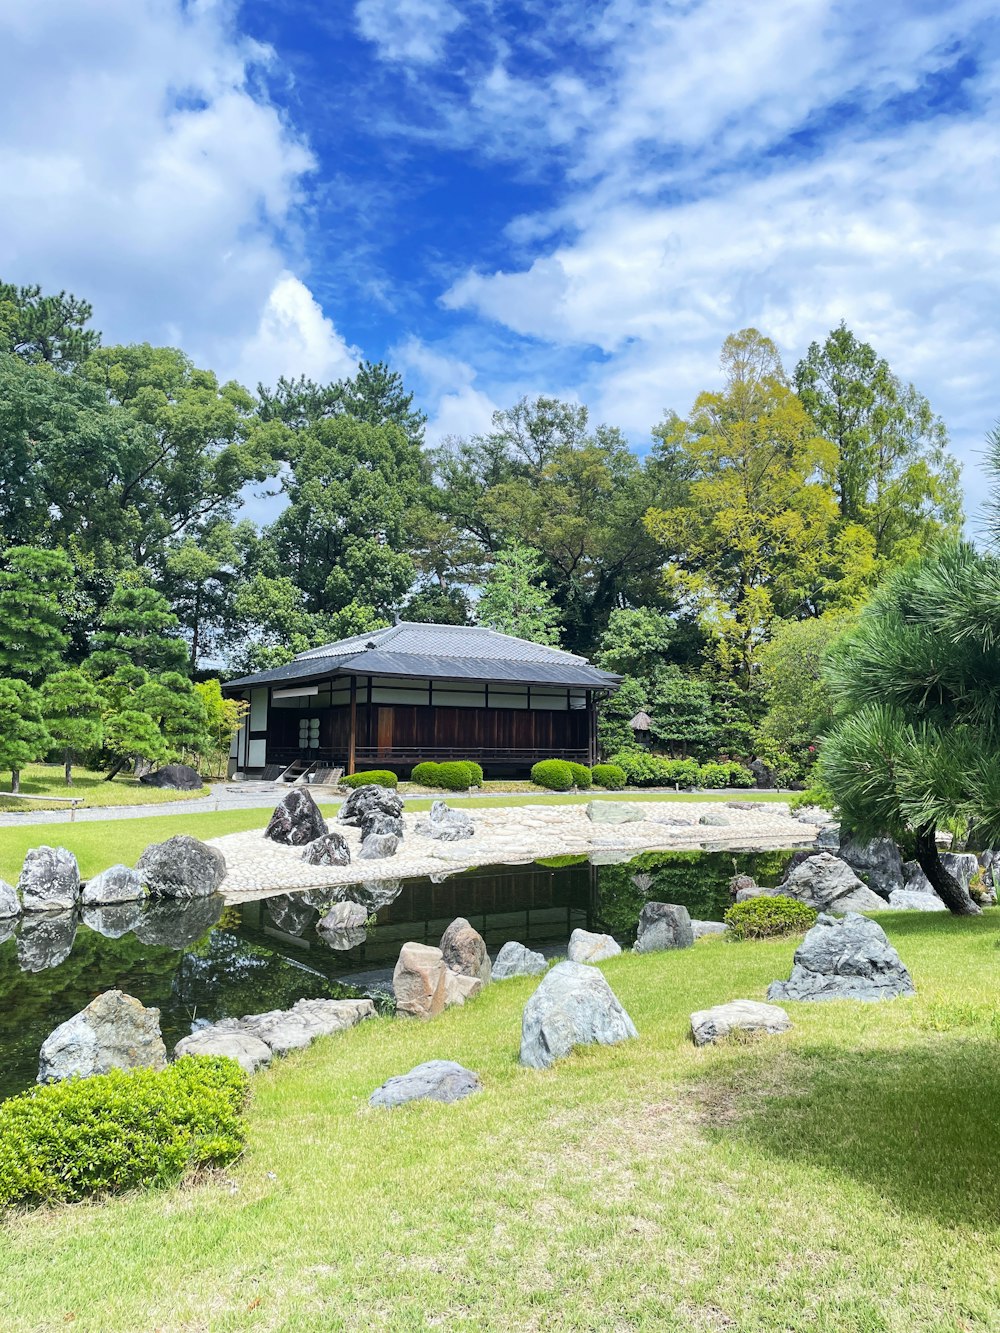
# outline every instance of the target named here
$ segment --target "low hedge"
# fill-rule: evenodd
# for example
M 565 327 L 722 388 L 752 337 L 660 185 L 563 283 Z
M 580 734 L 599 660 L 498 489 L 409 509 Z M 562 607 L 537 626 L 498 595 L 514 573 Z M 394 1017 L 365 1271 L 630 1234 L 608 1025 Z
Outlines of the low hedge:
M 624 769 L 613 763 L 596 764 L 591 771 L 594 785 L 609 790 L 621 790 L 626 786 L 627 778 Z
M 0 1207 L 16 1204 L 77 1200 L 92 1195 L 106 1195 L 141 1186 L 155 1187 L 173 1184 L 190 1169 L 228 1164 L 242 1152 L 246 1140 L 243 1113 L 250 1081 L 235 1061 L 224 1058 L 187 1056 L 161 1070 L 113 1070 L 107 1074 L 37 1087 L 0 1104 Z
M 728 763 L 706 763 L 699 768 L 697 781 L 699 786 L 708 789 L 721 789 L 729 786 L 730 776 L 730 768 Z
M 426 761 L 416 765 L 411 771 L 410 778 L 411 782 L 426 786 L 435 787 L 439 785 L 437 781 L 437 774 L 440 767 L 438 762 Z
M 574 785 L 580 790 L 589 790 L 594 782 L 590 768 L 584 765 L 570 761 L 569 767 L 573 776 Z
M 394 790 L 398 784 L 398 779 L 395 773 L 385 770 L 372 770 L 343 776 L 340 780 L 340 786 L 352 789 L 365 785 L 375 785 Z
M 554 791 L 570 791 L 574 785 L 573 774 L 570 764 L 565 761 L 556 759 L 538 761 L 531 769 L 531 781 L 541 787 Z
M 484 779 L 483 770 L 477 762 L 467 760 L 440 763 L 428 761 L 416 765 L 410 774 L 410 780 L 421 785 L 455 791 L 467 790 L 472 787 L 482 787 Z
M 752 940 L 770 938 L 805 932 L 814 924 L 817 918 L 817 910 L 791 897 L 762 895 L 735 904 L 726 911 L 723 918 L 729 935 L 735 940 Z

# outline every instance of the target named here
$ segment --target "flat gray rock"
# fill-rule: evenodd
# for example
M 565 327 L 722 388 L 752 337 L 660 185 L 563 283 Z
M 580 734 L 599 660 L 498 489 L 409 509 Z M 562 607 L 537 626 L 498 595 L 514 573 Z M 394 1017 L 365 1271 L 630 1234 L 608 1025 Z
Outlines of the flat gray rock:
M 891 909 L 902 910 L 913 910 L 929 912 L 948 911 L 946 906 L 934 891 L 927 892 L 920 890 L 898 889 L 892 891 L 889 896 L 888 905 Z
M 812 855 L 790 870 L 784 882 L 775 892 L 799 900 L 820 911 L 841 913 L 885 910 L 886 900 L 867 887 L 841 858 L 823 851 Z
M 726 827 L 730 826 L 731 822 L 725 815 L 710 813 L 700 817 L 698 821 L 699 825 L 718 827 Z
M 351 790 L 342 805 L 337 817 L 339 822 L 359 826 L 374 813 L 378 812 L 394 817 L 402 816 L 404 805 L 403 800 L 396 791 L 387 789 L 373 783 L 366 783 Z
M 137 871 L 127 866 L 119 864 L 111 867 L 87 882 L 82 893 L 82 902 L 85 907 L 139 901 L 145 897 L 145 888 L 142 879 Z
M 647 902 L 641 910 L 634 951 L 641 954 L 690 947 L 694 942 L 694 934 L 690 916 L 686 908 L 680 905 L 654 902 Z
M 569 942 L 567 956 L 573 962 L 593 964 L 617 955 L 622 952 L 620 945 L 610 935 L 590 932 L 578 927 L 573 931 Z
M 16 918 L 22 912 L 16 889 L 4 880 L 0 879 L 0 919 Z
M 546 1068 L 570 1054 L 575 1046 L 593 1044 L 611 1045 L 637 1037 L 636 1028 L 600 971 L 594 967 L 566 960 L 547 972 L 525 1007 L 522 1019 L 521 1064 L 533 1068 Z
M 366 999 L 332 1000 L 316 999 L 302 999 L 286 1011 L 271 1011 L 261 1014 L 246 1016 L 238 1021 L 238 1030 L 256 1036 L 276 1055 L 282 1055 L 292 1050 L 305 1048 L 318 1038 L 345 1030 L 364 1020 L 376 1016 L 373 1001 Z
M 913 983 L 896 950 L 892 947 L 879 924 L 854 912 L 840 918 L 822 913 L 795 953 L 791 977 L 786 981 L 774 981 L 768 989 L 768 1000 L 820 1001 L 850 999 L 871 1002 L 914 994 Z
M 75 856 L 65 848 L 44 845 L 27 851 L 17 886 L 23 912 L 66 911 L 74 909 L 80 901 L 80 874 Z
M 500 949 L 493 963 L 492 970 L 492 980 L 497 981 L 519 976 L 529 976 L 540 975 L 546 971 L 548 965 L 544 956 L 540 953 L 531 950 L 519 942 L 508 941 Z
M 224 1030 L 221 1024 L 200 1029 L 179 1041 L 174 1048 L 175 1059 L 186 1055 L 205 1056 L 223 1056 L 234 1060 L 249 1074 L 253 1074 L 258 1068 L 267 1066 L 272 1058 L 271 1048 L 256 1036 L 238 1029 Z
M 147 886 L 151 897 L 182 899 L 208 897 L 217 893 L 225 877 L 226 867 L 224 855 L 218 848 L 212 847 L 191 836 L 182 834 L 146 848 L 138 859 L 136 869 Z
M 415 1100 L 432 1100 L 450 1104 L 481 1091 L 482 1083 L 477 1074 L 450 1060 L 433 1060 L 419 1065 L 405 1074 L 393 1077 L 374 1091 L 369 1100 L 371 1106 L 393 1108 Z
M 87 1007 L 59 1026 L 45 1039 L 40 1052 L 38 1082 L 43 1083 L 107 1073 L 111 1068 L 130 1069 L 142 1068 L 161 1069 L 166 1068 L 166 1051 L 160 1030 L 158 1008 L 145 1008 L 136 998 L 115 989 L 99 994 Z
M 772 1035 L 784 1032 L 791 1028 L 791 1022 L 785 1010 L 776 1005 L 748 1000 L 736 1000 L 707 1009 L 697 1011 L 691 1015 L 691 1032 L 694 1043 L 699 1046 L 714 1043 L 727 1037 L 734 1031 Z
M 646 816 L 641 806 L 635 803 L 600 800 L 595 800 L 588 803 L 586 807 L 586 814 L 592 822 L 603 824 L 620 824 L 634 822 L 641 822 Z
M 710 935 L 724 935 L 726 931 L 726 927 L 724 922 L 692 920 L 692 932 L 695 940 Z

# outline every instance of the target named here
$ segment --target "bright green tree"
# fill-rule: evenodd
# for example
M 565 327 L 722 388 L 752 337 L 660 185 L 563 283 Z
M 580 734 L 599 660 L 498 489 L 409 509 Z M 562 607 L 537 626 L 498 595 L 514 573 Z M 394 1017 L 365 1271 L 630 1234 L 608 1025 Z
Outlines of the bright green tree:
M 46 363 L 63 370 L 72 369 L 99 347 L 100 335 L 87 327 L 93 312 L 88 303 L 64 292 L 54 295 L 43 295 L 40 286 L 18 286 L 0 282 L 0 351 L 16 356 L 30 363 Z
M 249 710 L 249 704 L 243 700 L 223 697 L 220 680 L 212 679 L 195 685 L 194 689 L 200 698 L 205 717 L 205 732 L 209 740 L 208 748 L 200 753 L 208 766 L 207 771 L 212 775 L 225 776 L 225 766 L 231 744 Z
M 188 649 L 177 633 L 178 621 L 164 596 L 150 587 L 124 584 L 118 586 L 102 616 L 94 640 L 94 650 L 87 663 L 88 670 L 98 676 L 110 675 L 120 667 L 131 666 L 152 672 L 185 670 L 188 660 Z
M 63 751 L 66 786 L 73 785 L 72 767 L 79 752 L 99 748 L 103 735 L 101 697 L 91 677 L 79 669 L 66 669 L 47 676 L 39 690 L 40 705 L 45 724 L 54 742 Z
M 20 789 L 20 772 L 27 765 L 44 759 L 53 742 L 44 723 L 38 693 L 23 681 L 15 679 L 1 679 L 0 684 L 0 768 L 8 768 L 12 774 L 11 792 L 18 793 Z
M 13 546 L 4 551 L 0 580 L 0 674 L 36 681 L 60 666 L 69 641 L 66 627 L 74 584 L 73 564 L 60 549 L 46 550 L 28 546 Z
M 832 612 L 820 617 L 806 620 L 777 622 L 772 629 L 772 638 L 760 653 L 760 678 L 767 709 L 760 726 L 761 736 L 780 750 L 803 759 L 833 723 L 833 697 L 824 670 L 827 653 L 856 618 L 852 613 Z
M 551 592 L 541 578 L 542 563 L 537 551 L 516 543 L 504 549 L 497 556 L 483 585 L 482 592 L 476 607 L 476 617 L 479 624 L 500 632 L 547 645 L 557 645 L 559 641 L 556 610 L 553 604 Z

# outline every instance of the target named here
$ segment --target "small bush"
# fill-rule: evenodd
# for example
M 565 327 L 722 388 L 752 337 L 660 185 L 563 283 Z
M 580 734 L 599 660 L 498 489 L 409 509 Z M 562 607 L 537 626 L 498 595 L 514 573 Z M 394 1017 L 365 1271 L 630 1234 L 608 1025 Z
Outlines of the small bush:
M 474 775 L 471 770 L 471 765 L 463 761 L 452 761 L 438 764 L 435 785 L 447 791 L 467 791 L 472 784 Z
M 569 767 L 573 776 L 573 780 L 574 786 L 581 790 L 587 790 L 591 788 L 593 781 L 591 770 L 586 766 L 573 762 L 569 762 Z
M 829 791 L 820 785 L 816 785 L 789 797 L 788 804 L 791 812 L 816 805 L 831 812 L 835 809 L 835 799 Z
M 364 772 L 359 772 L 352 775 L 346 775 L 341 778 L 340 785 L 349 789 L 353 789 L 365 785 L 375 785 L 394 790 L 398 784 L 398 779 L 395 773 L 385 770 L 371 770 Z
M 538 761 L 531 769 L 531 781 L 541 787 L 554 791 L 570 791 L 573 785 L 573 772 L 568 762 L 555 759 Z
M 482 767 L 475 761 L 466 760 L 461 761 L 470 772 L 471 777 L 470 786 L 475 787 L 481 787 L 484 782 L 484 775 Z
M 625 771 L 627 783 L 632 786 L 654 786 L 667 784 L 670 760 L 641 751 L 622 751 L 612 757 L 610 762 Z
M 726 911 L 723 918 L 729 935 L 736 940 L 763 939 L 804 932 L 814 924 L 818 915 L 815 909 L 795 899 L 782 896 L 760 896 L 735 904 Z
M 594 766 L 591 772 L 594 785 L 607 790 L 621 790 L 626 786 L 627 778 L 624 768 L 612 763 L 602 763 Z
M 0 1103 L 0 1205 L 75 1200 L 89 1195 L 114 1193 L 141 1186 L 164 1186 L 177 1181 L 189 1168 L 224 1165 L 239 1155 L 246 1141 L 242 1113 L 249 1087 L 248 1076 L 229 1058 L 184 1057 L 164 1070 L 113 1070 L 107 1074 L 42 1086 Z
M 441 764 L 434 762 L 426 761 L 416 765 L 413 769 L 410 776 L 411 782 L 430 787 L 436 787 L 440 785 L 438 781 L 438 772 Z
M 749 768 L 742 764 L 730 761 L 728 765 L 729 773 L 729 786 L 735 788 L 750 788 L 755 786 L 755 777 Z
M 698 774 L 698 784 L 702 787 L 708 789 L 721 789 L 728 786 L 730 769 L 728 764 L 718 763 L 706 763 L 700 767 Z

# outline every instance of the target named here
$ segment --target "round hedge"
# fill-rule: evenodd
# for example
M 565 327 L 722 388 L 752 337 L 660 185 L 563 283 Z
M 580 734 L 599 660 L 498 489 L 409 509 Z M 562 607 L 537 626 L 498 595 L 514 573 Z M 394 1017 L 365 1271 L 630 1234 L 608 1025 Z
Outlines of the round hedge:
M 593 781 L 591 770 L 587 766 L 569 761 L 569 767 L 573 776 L 574 785 L 580 790 L 587 790 L 591 788 Z
M 627 778 L 624 769 L 613 763 L 596 764 L 591 771 L 594 785 L 607 790 L 622 790 L 626 785 Z
M 562 792 L 570 791 L 574 784 L 573 773 L 570 764 L 565 761 L 556 759 L 538 761 L 531 769 L 531 779 L 534 784 L 549 790 Z
M 394 790 L 398 784 L 398 779 L 395 773 L 385 770 L 372 770 L 364 772 L 359 772 L 352 775 L 345 775 L 340 780 L 340 786 L 352 789 L 365 785 L 375 785 Z
M 815 923 L 818 914 L 815 909 L 793 898 L 782 896 L 761 895 L 735 904 L 726 911 L 723 918 L 729 935 L 735 940 L 751 940 L 773 938 L 806 931 Z
M 473 784 L 474 774 L 471 770 L 471 765 L 463 761 L 451 761 L 438 764 L 435 785 L 445 790 L 452 791 L 466 791 Z
M 409 781 L 425 786 L 436 787 L 440 785 L 438 781 L 438 773 L 441 766 L 438 762 L 426 761 L 416 765 L 411 772 Z

